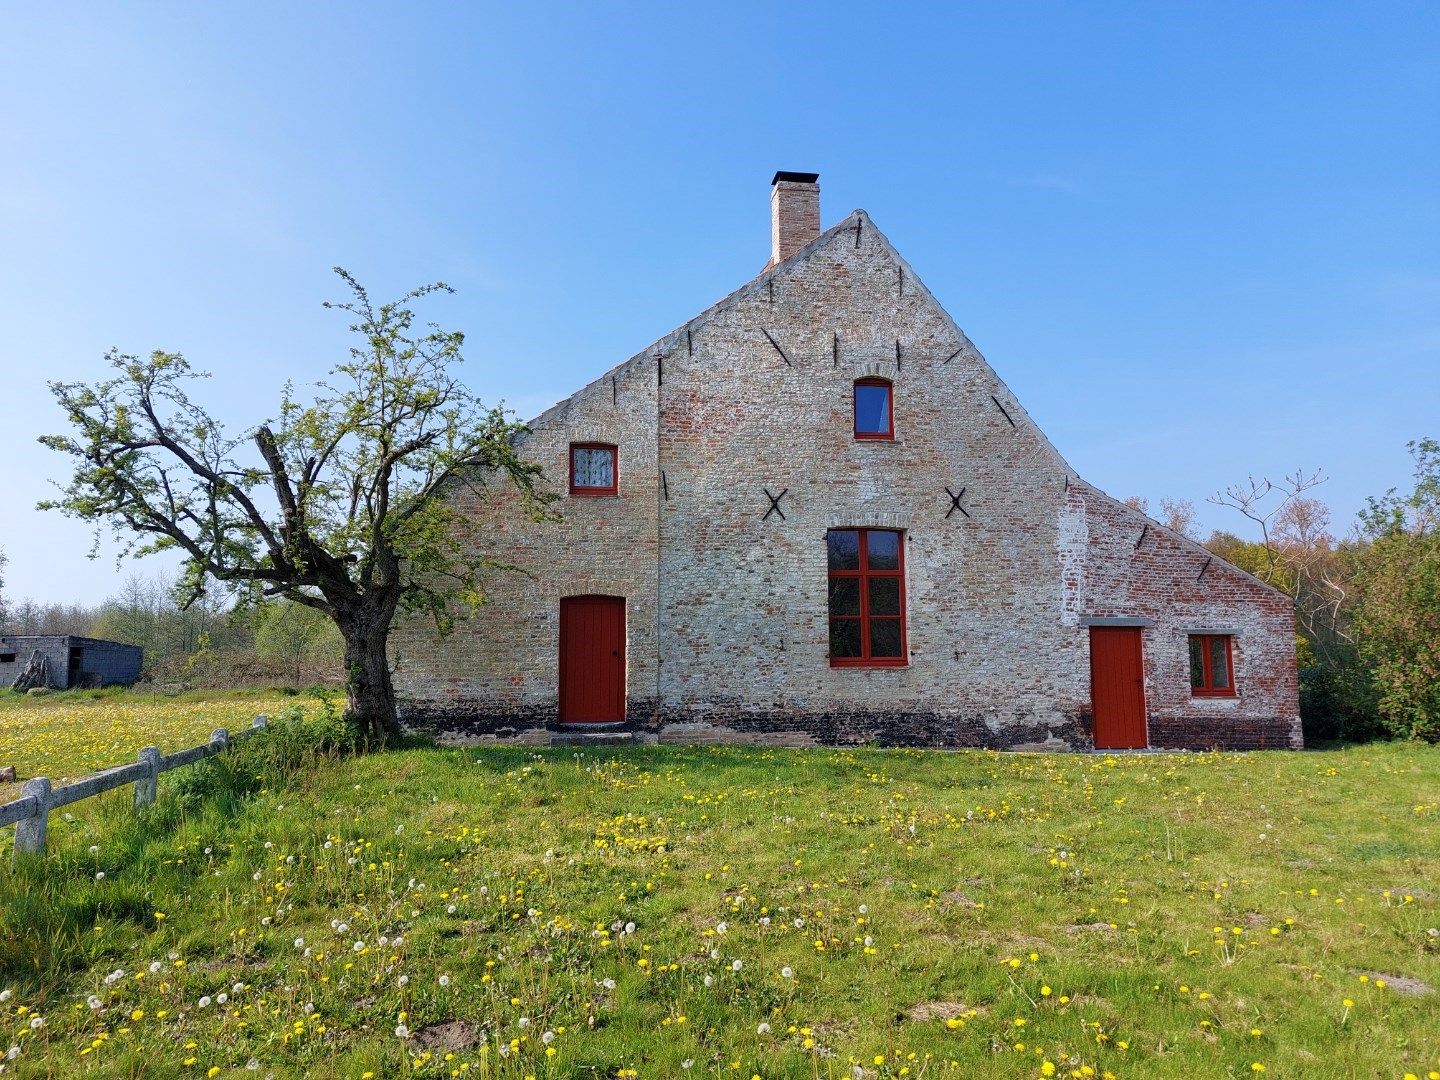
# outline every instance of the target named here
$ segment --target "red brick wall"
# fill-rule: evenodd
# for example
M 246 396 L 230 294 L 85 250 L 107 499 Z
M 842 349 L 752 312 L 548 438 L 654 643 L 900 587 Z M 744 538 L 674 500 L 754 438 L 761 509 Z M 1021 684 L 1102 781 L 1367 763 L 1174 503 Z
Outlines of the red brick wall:
M 1214 559 L 1200 546 L 1159 527 L 1141 513 L 1085 485 L 1075 483 L 1068 493 L 1063 520 L 1083 522 L 1085 558 L 1078 580 L 1066 584 L 1080 598 L 1079 607 L 1088 616 L 1137 616 L 1153 620 L 1142 632 L 1147 714 L 1151 746 L 1201 749 L 1214 746 L 1243 749 L 1301 746 L 1293 606 L 1290 598 L 1219 559 Z M 1188 630 L 1232 631 L 1236 697 L 1193 697 L 1190 692 Z

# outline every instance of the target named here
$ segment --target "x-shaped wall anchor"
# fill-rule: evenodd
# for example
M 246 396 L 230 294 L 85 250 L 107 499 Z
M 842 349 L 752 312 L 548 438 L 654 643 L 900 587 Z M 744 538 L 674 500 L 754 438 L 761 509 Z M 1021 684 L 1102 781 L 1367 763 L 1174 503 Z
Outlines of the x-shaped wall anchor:
M 944 489 L 951 500 L 951 506 L 944 516 L 947 520 L 957 509 L 968 519 L 970 515 L 961 504 L 961 499 L 965 496 L 966 488 L 962 487 L 958 494 L 952 492 L 948 486 Z
M 770 506 L 763 516 L 762 521 L 767 519 L 773 513 L 779 515 L 782 520 L 786 520 L 786 516 L 780 508 L 780 501 L 788 494 L 788 489 L 784 489 L 779 495 L 773 495 L 766 489 L 762 489 L 767 498 L 770 502 Z

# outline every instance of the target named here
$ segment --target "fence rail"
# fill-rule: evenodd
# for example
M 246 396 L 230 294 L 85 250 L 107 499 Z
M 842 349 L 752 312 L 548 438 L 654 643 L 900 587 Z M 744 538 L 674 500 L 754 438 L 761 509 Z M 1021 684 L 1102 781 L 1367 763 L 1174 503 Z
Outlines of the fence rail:
M 165 755 L 154 746 L 141 749 L 136 762 L 107 769 L 69 785 L 54 789 L 49 778 L 37 777 L 24 782 L 19 800 L 0 805 L 0 827 L 16 825 L 14 854 L 44 854 L 46 847 L 49 814 L 57 808 L 134 783 L 134 806 L 143 808 L 155 802 L 159 774 L 196 763 L 220 753 L 235 741 L 252 735 L 266 727 L 268 719 L 264 715 L 255 717 L 250 729 L 231 734 L 226 728 L 212 731 L 209 742 Z

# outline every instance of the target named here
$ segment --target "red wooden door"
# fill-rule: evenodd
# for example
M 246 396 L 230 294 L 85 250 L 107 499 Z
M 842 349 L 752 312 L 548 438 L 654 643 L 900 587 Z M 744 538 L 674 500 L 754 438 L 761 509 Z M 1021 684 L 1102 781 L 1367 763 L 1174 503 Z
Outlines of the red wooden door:
M 1091 627 L 1092 708 L 1095 748 L 1100 749 L 1126 749 L 1145 748 L 1148 744 L 1145 709 L 1140 627 Z
M 579 596 L 562 598 L 560 608 L 559 653 L 559 720 L 568 723 L 595 723 L 624 721 L 625 717 L 625 601 L 623 597 Z

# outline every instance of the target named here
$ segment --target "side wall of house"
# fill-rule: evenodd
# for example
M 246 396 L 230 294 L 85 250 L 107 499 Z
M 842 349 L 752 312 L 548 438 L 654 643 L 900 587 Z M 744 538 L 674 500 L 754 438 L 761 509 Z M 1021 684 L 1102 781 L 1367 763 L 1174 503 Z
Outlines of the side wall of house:
M 526 518 L 510 485 L 491 477 L 482 485 L 456 485 L 450 496 L 463 519 L 462 540 L 470 550 L 520 570 L 495 569 L 487 574 L 484 605 L 464 616 L 450 636 L 438 639 L 431 624 L 413 616 L 398 619 L 390 643 L 402 720 L 452 742 L 493 737 L 539 739 L 557 716 L 559 610 L 562 597 L 582 595 L 624 596 L 626 602 L 627 720 L 650 722 L 656 705 L 656 657 L 657 473 L 655 455 L 656 390 L 659 373 L 653 357 L 641 355 L 536 419 L 520 447 L 522 456 L 543 466 L 548 487 L 561 497 L 552 507 L 560 519 L 540 524 Z M 596 497 L 568 496 L 570 442 L 605 442 L 618 447 L 618 495 Z
M 1149 739 L 1151 747 L 1253 749 L 1302 747 L 1293 605 L 1290 598 L 1150 521 L 1141 513 L 1082 484 L 1071 487 L 1062 516 L 1062 561 L 1066 562 L 1066 621 L 1087 635 L 1086 618 L 1142 618 L 1150 624 L 1141 631 Z M 1235 697 L 1199 697 L 1190 693 L 1189 635 L 1201 631 L 1232 635 Z

